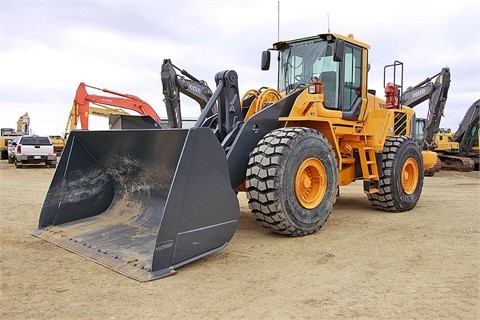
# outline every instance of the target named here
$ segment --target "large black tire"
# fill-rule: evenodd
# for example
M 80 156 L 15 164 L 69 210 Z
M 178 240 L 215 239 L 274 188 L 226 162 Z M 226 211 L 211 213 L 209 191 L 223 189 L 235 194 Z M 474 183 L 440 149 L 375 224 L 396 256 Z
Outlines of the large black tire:
M 249 206 L 256 219 L 263 227 L 280 234 L 292 236 L 304 236 L 318 231 L 326 221 L 331 212 L 336 199 L 338 187 L 338 169 L 335 154 L 328 140 L 320 133 L 313 129 L 301 127 L 289 127 L 275 130 L 267 134 L 257 145 L 251 154 L 246 175 L 246 181 L 247 195 Z
M 380 180 L 378 193 L 368 194 L 368 198 L 372 206 L 383 211 L 396 212 L 401 212 L 410 210 L 415 207 L 420 197 L 422 191 L 424 178 L 423 161 L 421 152 L 414 139 L 406 136 L 395 136 L 391 137 L 387 137 L 382 156 L 382 162 L 379 168 Z

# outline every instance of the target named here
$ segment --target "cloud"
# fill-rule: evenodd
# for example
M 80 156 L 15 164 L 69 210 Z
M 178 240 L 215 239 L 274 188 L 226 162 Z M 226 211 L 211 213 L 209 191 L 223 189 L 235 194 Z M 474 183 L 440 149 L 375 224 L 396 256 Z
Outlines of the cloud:
M 472 1 L 462 0 L 440 5 L 431 1 L 405 1 L 374 8 L 360 1 L 344 1 L 326 2 L 282 0 L 266 0 L 259 1 L 0 1 L 0 127 L 14 127 L 19 116 L 26 112 L 30 114 L 32 128 L 42 134 L 63 131 L 77 86 L 81 82 L 116 91 L 136 95 L 150 103 L 161 116 L 166 117 L 160 75 L 162 60 L 169 57 L 175 64 L 207 82 L 213 90 L 215 86 L 214 77 L 218 71 L 232 69 L 238 71 L 240 92 L 263 86 L 276 87 L 276 67 L 267 73 L 259 69 L 261 51 L 271 47 L 276 40 L 310 36 L 327 31 L 345 34 L 353 33 L 356 38 L 370 44 L 370 87 L 380 93 L 383 89 L 383 67 L 398 59 L 405 64 L 404 76 L 406 86 L 415 84 L 437 73 L 445 66 L 451 67 L 452 83 L 442 125 L 454 129 L 471 103 L 480 97 L 479 3 Z M 198 104 L 182 96 L 183 115 L 189 116 L 198 114 Z M 105 119 L 92 119 L 91 123 L 100 122 L 99 127 L 107 128 Z M 421 117 L 426 115 L 426 106 L 419 106 L 417 111 Z

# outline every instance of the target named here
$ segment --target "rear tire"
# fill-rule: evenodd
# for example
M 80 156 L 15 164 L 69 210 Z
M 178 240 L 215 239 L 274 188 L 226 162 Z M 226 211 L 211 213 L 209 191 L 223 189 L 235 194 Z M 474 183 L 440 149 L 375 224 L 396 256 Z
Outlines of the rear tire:
M 423 163 L 421 152 L 414 139 L 406 136 L 395 136 L 391 137 L 387 137 L 382 155 L 382 162 L 379 168 L 380 181 L 379 186 L 379 192 L 367 195 L 371 205 L 377 209 L 385 211 L 396 212 L 401 212 L 413 209 L 416 205 L 422 192 L 424 176 Z
M 299 127 L 289 127 L 275 130 L 267 134 L 257 145 L 251 154 L 246 175 L 247 195 L 249 206 L 256 219 L 263 227 L 280 234 L 294 236 L 304 236 L 318 231 L 326 221 L 331 212 L 336 199 L 338 183 L 338 169 L 335 154 L 328 140 L 320 133 L 314 129 Z

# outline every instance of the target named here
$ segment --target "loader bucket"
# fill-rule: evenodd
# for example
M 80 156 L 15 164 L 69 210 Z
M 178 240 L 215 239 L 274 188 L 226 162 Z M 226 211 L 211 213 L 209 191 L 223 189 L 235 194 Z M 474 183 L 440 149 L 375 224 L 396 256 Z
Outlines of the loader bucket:
M 211 130 L 207 128 L 173 129 L 87 131 L 72 131 L 70 135 L 46 196 L 40 216 L 38 229 L 32 235 L 89 258 L 108 268 L 140 281 L 147 281 L 173 274 L 176 268 L 224 248 L 232 238 L 238 224 L 239 204 L 230 182 L 225 152 Z

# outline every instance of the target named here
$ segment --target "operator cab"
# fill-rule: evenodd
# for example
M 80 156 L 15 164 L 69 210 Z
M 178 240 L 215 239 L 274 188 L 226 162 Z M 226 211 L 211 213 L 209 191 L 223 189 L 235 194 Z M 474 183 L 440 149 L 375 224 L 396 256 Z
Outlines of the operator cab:
M 303 89 L 313 81 L 319 81 L 324 83 L 324 108 L 342 111 L 342 118 L 350 120 L 358 119 L 363 97 L 367 96 L 361 92 L 364 86 L 362 79 L 362 62 L 367 50 L 363 47 L 352 42 L 344 40 L 333 34 L 323 34 L 317 36 L 286 42 L 278 42 L 273 45 L 273 49 L 268 49 L 278 51 L 278 90 L 287 94 L 298 89 Z M 270 62 L 270 51 L 264 51 L 262 55 L 262 70 L 268 70 Z

